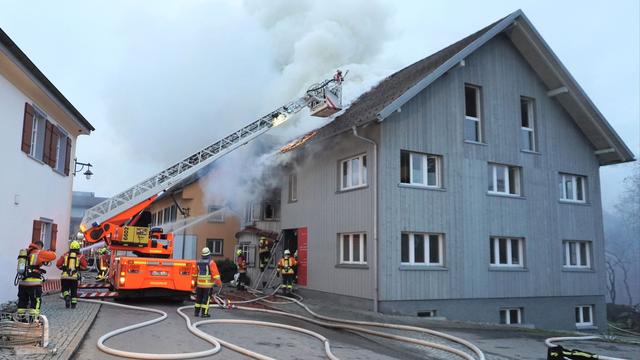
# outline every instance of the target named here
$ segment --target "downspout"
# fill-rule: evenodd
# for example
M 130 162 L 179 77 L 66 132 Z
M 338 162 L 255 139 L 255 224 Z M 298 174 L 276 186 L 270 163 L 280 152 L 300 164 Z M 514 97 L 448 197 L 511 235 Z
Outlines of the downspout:
M 372 163 L 374 164 L 375 168 L 373 172 L 373 182 L 372 186 L 373 194 L 373 261 L 372 265 L 374 277 L 373 306 L 373 310 L 376 314 L 378 310 L 379 291 L 378 286 L 378 196 L 377 191 L 378 173 L 377 144 L 374 140 L 362 136 L 358 134 L 355 124 L 352 128 L 353 134 L 356 137 L 373 145 L 373 159 Z

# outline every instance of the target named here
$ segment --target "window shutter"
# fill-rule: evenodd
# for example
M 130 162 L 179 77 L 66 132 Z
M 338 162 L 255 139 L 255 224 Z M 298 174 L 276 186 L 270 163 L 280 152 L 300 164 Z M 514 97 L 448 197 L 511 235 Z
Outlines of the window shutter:
M 35 112 L 33 107 L 30 103 L 25 103 L 25 108 L 23 122 L 23 128 L 21 150 L 29 155 L 31 148 L 31 144 L 33 121 L 34 116 Z
M 50 146 L 49 166 L 50 166 L 55 169 L 57 164 L 57 154 L 56 150 L 58 145 L 60 134 L 60 132 L 56 126 L 52 124 L 52 132 Z
M 46 164 L 50 164 L 51 150 L 51 146 L 53 130 L 53 126 L 49 121 L 45 121 L 45 132 L 44 143 L 43 158 L 43 162 Z
M 37 220 L 34 220 L 33 222 L 32 237 L 32 243 L 37 241 L 40 240 L 41 234 L 42 222 Z
M 67 136 L 66 141 L 65 160 L 64 174 L 68 177 L 70 170 L 70 165 L 71 149 L 72 145 L 71 144 L 71 138 Z
M 50 250 L 55 252 L 56 251 L 57 233 L 57 224 L 53 223 L 51 225 L 51 239 L 49 251 Z

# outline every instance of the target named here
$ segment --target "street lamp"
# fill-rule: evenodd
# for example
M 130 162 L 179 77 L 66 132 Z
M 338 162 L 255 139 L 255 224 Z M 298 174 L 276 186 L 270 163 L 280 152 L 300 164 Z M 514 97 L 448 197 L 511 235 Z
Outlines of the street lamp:
M 87 178 L 85 179 L 90 180 L 93 174 L 90 169 L 93 165 L 89 164 L 91 163 L 86 163 L 78 162 L 76 157 L 76 159 L 74 159 L 74 170 L 73 174 L 74 176 L 85 168 L 86 165 L 87 169 L 83 174 Z M 78 165 L 80 165 L 80 168 L 78 168 Z

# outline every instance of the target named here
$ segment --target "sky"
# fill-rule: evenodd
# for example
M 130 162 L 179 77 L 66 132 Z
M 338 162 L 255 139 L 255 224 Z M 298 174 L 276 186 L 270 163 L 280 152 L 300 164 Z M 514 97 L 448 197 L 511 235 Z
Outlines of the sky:
M 385 76 L 442 48 L 518 9 L 522 9 L 560 59 L 637 157 L 640 153 L 640 2 L 633 0 L 589 2 L 579 1 L 426 1 L 362 0 L 346 1 L 328 0 L 319 4 L 303 1 L 241 1 L 167 0 L 91 2 L 87 1 L 0 1 L 0 26 L 43 72 L 97 129 L 93 134 L 79 138 L 76 155 L 79 161 L 93 163 L 94 177 L 88 181 L 79 175 L 74 181 L 74 190 L 95 192 L 99 196 L 110 196 L 131 186 L 223 136 L 269 112 L 300 93 L 315 80 L 320 80 L 341 66 L 351 69 L 352 83 L 345 87 L 346 98 L 352 99 Z M 631 174 L 631 163 L 600 168 L 604 210 L 612 210 L 621 190 L 622 179 Z M 282 136 L 300 133 L 319 124 L 308 121 L 283 131 Z

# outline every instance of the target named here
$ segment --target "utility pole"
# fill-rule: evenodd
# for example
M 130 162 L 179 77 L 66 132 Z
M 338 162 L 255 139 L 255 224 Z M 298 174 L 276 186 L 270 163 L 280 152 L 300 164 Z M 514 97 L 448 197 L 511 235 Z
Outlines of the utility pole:
M 189 217 L 190 213 L 190 208 L 186 207 L 185 208 L 181 208 L 181 212 L 183 216 L 183 227 L 184 225 L 183 234 L 182 254 L 181 258 L 184 259 L 185 257 L 186 237 L 186 228 L 187 218 Z

